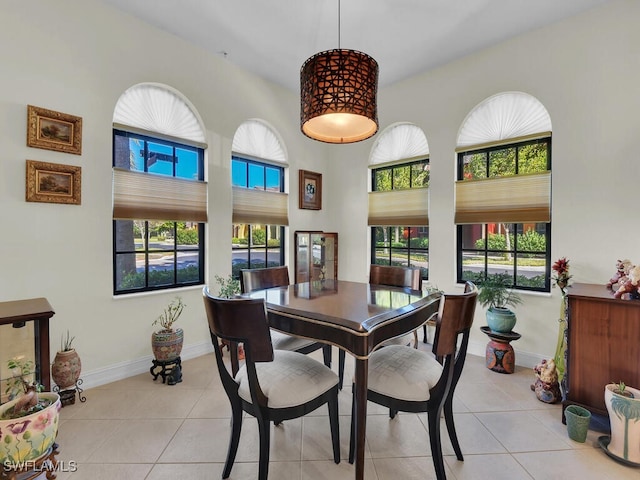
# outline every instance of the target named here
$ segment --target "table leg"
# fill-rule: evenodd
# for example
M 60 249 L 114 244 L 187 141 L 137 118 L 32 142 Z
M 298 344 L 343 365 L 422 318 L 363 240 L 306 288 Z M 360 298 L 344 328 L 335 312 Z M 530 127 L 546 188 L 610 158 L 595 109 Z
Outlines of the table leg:
M 356 435 L 355 442 L 355 480 L 364 480 L 364 460 L 366 427 L 367 403 L 368 377 L 368 359 L 356 359 L 355 364 L 355 389 L 356 387 L 355 398 L 356 403 L 355 428 Z

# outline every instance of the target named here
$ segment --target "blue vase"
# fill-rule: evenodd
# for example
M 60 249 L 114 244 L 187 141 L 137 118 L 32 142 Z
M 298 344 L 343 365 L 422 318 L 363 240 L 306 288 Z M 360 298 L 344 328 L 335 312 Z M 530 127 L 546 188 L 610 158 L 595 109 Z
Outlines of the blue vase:
M 514 312 L 506 308 L 498 307 L 490 307 L 487 311 L 486 315 L 488 327 L 493 331 L 500 333 L 508 333 L 512 331 L 516 323 L 516 316 Z

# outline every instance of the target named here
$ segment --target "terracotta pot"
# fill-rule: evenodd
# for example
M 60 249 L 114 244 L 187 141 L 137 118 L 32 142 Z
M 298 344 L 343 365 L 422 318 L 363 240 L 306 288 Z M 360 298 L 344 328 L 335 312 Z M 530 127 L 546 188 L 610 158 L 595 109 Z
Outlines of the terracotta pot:
M 634 395 L 633 399 L 614 392 L 617 384 L 607 384 L 604 393 L 605 399 L 605 403 L 609 416 L 611 428 L 611 438 L 608 448 L 608 452 L 619 459 L 640 466 L 640 390 L 626 386 L 626 389 Z
M 38 398 L 50 400 L 51 404 L 44 409 L 28 415 L 14 419 L 2 419 L 3 415 L 16 404 L 19 398 L 15 399 L 0 406 L 0 465 L 9 465 L 27 461 L 34 461 L 44 456 L 53 444 L 57 436 L 61 404 L 59 395 L 52 392 L 38 393 Z
M 51 372 L 52 377 L 57 386 L 62 390 L 68 389 L 74 387 L 80 376 L 81 370 L 81 360 L 75 349 L 71 349 L 67 351 L 58 351 L 53 362 Z
M 177 359 L 180 356 L 183 344 L 183 340 L 184 334 L 182 328 L 171 331 L 164 331 L 154 332 L 152 335 L 152 350 L 156 360 L 165 362 Z

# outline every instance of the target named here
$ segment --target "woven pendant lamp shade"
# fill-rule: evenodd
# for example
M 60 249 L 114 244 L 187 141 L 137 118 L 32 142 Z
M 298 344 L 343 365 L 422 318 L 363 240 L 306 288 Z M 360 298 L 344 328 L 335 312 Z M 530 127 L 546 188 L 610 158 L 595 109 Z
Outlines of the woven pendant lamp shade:
M 372 57 L 359 51 L 343 49 L 335 49 L 318 53 L 311 57 L 302 65 L 300 77 L 301 91 L 301 130 L 306 136 L 319 141 L 330 143 L 351 143 L 364 140 L 374 135 L 378 129 L 377 106 L 378 64 Z

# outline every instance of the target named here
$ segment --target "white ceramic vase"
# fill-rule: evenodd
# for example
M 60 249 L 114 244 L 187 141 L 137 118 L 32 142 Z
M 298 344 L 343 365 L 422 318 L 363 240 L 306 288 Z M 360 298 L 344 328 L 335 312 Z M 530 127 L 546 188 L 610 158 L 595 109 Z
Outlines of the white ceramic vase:
M 608 448 L 609 453 L 622 460 L 636 464 L 640 464 L 640 390 L 629 387 L 625 388 L 634 395 L 634 398 L 629 398 L 614 392 L 617 384 L 608 384 L 605 388 L 605 402 L 609 417 L 611 428 L 611 438 Z

